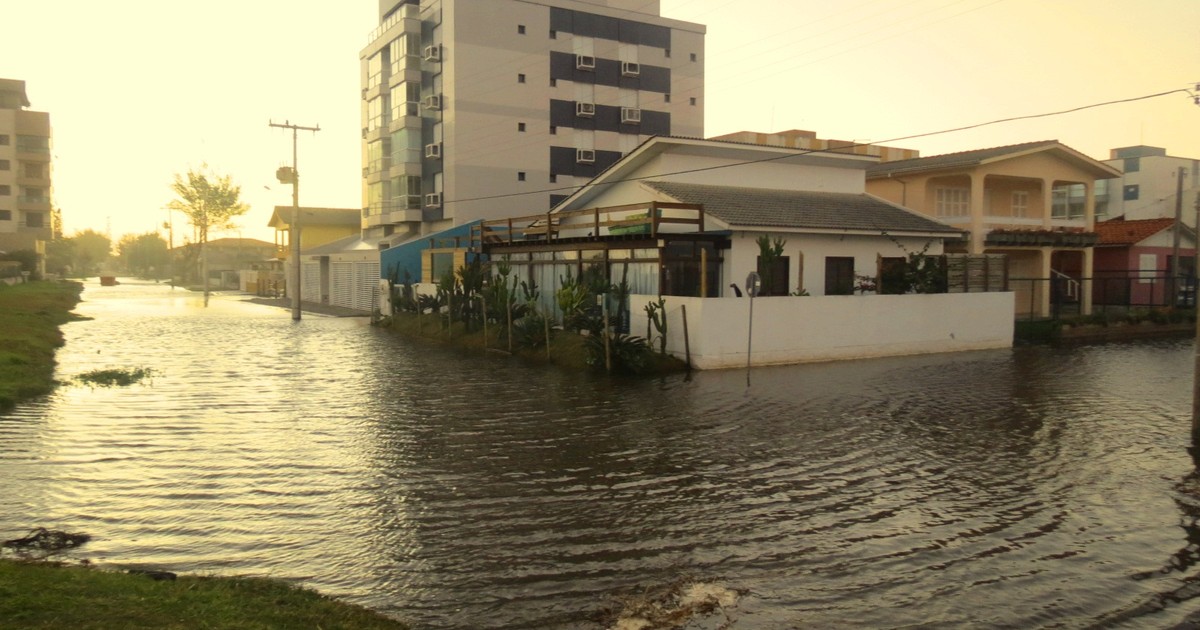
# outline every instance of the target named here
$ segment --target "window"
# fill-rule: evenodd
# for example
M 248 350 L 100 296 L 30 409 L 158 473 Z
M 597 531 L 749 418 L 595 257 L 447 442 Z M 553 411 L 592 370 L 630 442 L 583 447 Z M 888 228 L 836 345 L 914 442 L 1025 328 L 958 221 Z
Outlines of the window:
M 1082 218 L 1085 213 L 1086 192 L 1083 184 L 1062 184 L 1052 188 L 1052 200 L 1051 217 L 1057 219 Z
M 1123 199 L 1127 201 L 1138 200 L 1139 196 L 1139 185 L 1127 185 L 1123 187 Z
M 691 53 L 690 56 L 690 61 L 694 62 L 697 61 L 697 56 L 695 53 Z
M 11 196 L 11 185 L 0 185 L 0 196 Z
M 26 162 L 22 164 L 25 172 L 24 176 L 28 178 L 35 178 L 40 179 L 45 178 L 45 164 L 34 162 Z
M 518 73 L 518 83 L 526 83 L 526 75 L 522 73 Z
M 517 175 L 517 180 L 520 181 L 526 181 L 526 172 L 518 172 Z
M 854 288 L 854 257 L 825 257 L 825 295 L 852 295 Z
M 1158 274 L 1157 261 L 1157 254 L 1139 254 L 1139 266 L 1140 276 L 1139 283 L 1150 283 L 1154 281 L 1154 276 Z
M 9 210 L 0 210 L 0 220 L 5 221 L 12 221 L 12 212 Z
M 790 285 L 789 271 L 790 267 L 790 256 L 781 256 L 773 261 L 769 268 L 764 264 L 760 256 L 756 260 L 756 269 L 761 279 L 760 295 L 767 296 L 783 296 L 788 294 Z
M 11 140 L 9 134 L 0 134 L 0 146 L 6 146 L 10 145 Z
M 667 49 L 664 49 L 664 57 L 666 58 L 670 58 L 671 56 L 671 51 L 668 47 Z
M 522 122 L 518 122 L 518 132 L 525 132 L 526 130 L 526 123 Z
M 1012 196 L 1012 217 L 1024 218 L 1028 216 L 1028 209 L 1029 195 L 1028 191 L 1013 191 Z
M 0 171 L 7 171 L 11 170 L 11 164 L 9 160 L 0 160 Z
M 880 257 L 878 275 L 877 290 L 878 294 L 905 294 L 909 287 L 906 280 L 907 260 L 903 257 Z
M 946 217 L 969 216 L 970 191 L 966 188 L 937 188 L 935 200 L 936 215 Z
M 41 228 L 45 227 L 44 220 L 44 214 L 39 212 L 28 212 L 26 215 L 26 227 L 33 228 Z
M 420 116 L 421 85 L 419 81 L 405 81 L 393 86 L 390 92 L 391 120 L 398 120 L 406 116 Z
M 698 103 L 696 97 L 690 97 L 689 102 L 690 106 L 694 106 Z
M 526 29 L 525 25 L 521 24 L 517 26 L 517 32 L 522 35 L 526 34 Z
M 367 83 L 366 87 L 368 90 L 380 85 L 382 80 L 383 64 L 383 57 L 381 53 L 377 53 L 368 59 Z
M 1140 157 L 1131 157 L 1124 159 L 1123 169 L 1124 173 L 1138 172 L 1140 169 Z

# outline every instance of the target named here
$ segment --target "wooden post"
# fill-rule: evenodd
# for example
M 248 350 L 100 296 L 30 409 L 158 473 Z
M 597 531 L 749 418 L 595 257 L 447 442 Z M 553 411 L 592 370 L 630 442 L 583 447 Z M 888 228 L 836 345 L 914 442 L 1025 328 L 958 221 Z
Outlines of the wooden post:
M 483 350 L 486 355 L 488 348 L 488 332 L 487 325 L 488 317 L 487 319 L 486 301 L 483 295 L 480 295 L 479 298 L 481 306 L 482 319 L 483 323 Z
M 601 300 L 603 320 L 603 332 L 604 338 L 605 360 L 606 372 L 611 373 L 612 369 L 610 345 L 609 324 L 609 320 L 607 304 L 603 294 L 597 297 Z
M 707 297 L 707 248 L 702 248 L 700 253 L 701 263 L 701 275 L 700 297 L 703 298 Z
M 681 305 L 681 309 L 683 329 L 685 348 L 685 360 L 686 366 L 689 371 L 691 370 L 690 353 L 690 346 L 688 326 L 686 311 L 686 305 Z
M 543 317 L 544 325 L 545 336 L 546 356 L 548 361 L 552 360 L 551 359 L 551 351 L 550 344 L 551 340 L 550 333 L 549 319 L 548 315 Z

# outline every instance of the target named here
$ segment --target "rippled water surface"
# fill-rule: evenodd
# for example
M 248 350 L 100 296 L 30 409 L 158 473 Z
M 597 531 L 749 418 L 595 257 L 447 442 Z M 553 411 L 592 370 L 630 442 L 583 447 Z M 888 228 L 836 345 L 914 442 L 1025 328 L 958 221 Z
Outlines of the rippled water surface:
M 105 367 L 149 367 L 157 374 L 145 385 L 109 389 L 72 385 L 0 419 L 0 538 L 16 538 L 35 525 L 89 532 L 96 538 L 74 554 L 102 564 L 162 567 L 184 572 L 266 575 L 289 579 L 410 621 L 418 628 L 591 628 L 593 613 L 624 591 L 688 576 L 745 591 L 733 628 L 1171 627 L 1200 610 L 1200 504 L 1178 488 L 1192 467 L 1185 451 L 1190 418 L 1193 348 L 1191 339 L 1066 348 L 1045 347 L 754 370 L 749 390 L 744 371 L 708 372 L 640 383 L 574 374 L 397 339 L 358 320 L 308 316 L 294 323 L 288 311 L 218 296 L 206 310 L 194 294 L 155 284 L 87 287 L 77 312 L 94 319 L 65 325 L 66 345 L 59 353 L 60 379 Z

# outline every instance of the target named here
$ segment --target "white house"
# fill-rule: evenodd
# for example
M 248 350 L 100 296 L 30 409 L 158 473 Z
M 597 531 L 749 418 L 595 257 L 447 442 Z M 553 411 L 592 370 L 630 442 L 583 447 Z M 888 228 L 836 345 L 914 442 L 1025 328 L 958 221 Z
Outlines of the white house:
M 771 295 L 770 318 L 754 327 L 769 332 L 770 346 L 755 352 L 758 361 L 776 363 L 1009 346 L 1012 338 L 1012 293 L 975 293 L 1005 290 L 1002 280 L 987 288 L 978 282 L 964 295 L 849 295 L 879 280 L 890 266 L 905 263 L 909 254 L 941 255 L 946 240 L 962 240 L 962 231 L 864 192 L 866 169 L 879 160 L 873 156 L 683 138 L 653 137 L 592 180 L 549 213 L 482 222 L 472 242 L 491 258 L 508 260 L 518 278 L 536 282 L 544 296 L 553 294 L 565 276 L 601 272 L 614 284 L 626 280 L 632 289 L 632 313 L 640 313 L 639 303 L 666 297 L 675 332 L 682 329 L 682 306 L 692 303 L 690 326 L 701 332 L 697 338 L 670 337 L 672 351 L 683 356 L 689 343 L 691 358 L 698 367 L 746 365 L 746 343 L 730 344 L 721 340 L 738 337 L 738 326 L 749 327 L 740 306 L 712 299 L 736 297 L 750 272 L 764 271 L 763 288 Z M 764 236 L 768 245 L 782 247 L 781 256 L 770 269 L 760 264 Z M 993 277 L 983 274 L 962 274 L 982 281 Z

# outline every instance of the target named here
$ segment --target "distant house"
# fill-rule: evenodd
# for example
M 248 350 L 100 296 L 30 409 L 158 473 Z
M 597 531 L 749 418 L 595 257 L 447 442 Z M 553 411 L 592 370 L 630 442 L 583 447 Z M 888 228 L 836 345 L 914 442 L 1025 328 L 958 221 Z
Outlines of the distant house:
M 1179 274 L 1186 279 L 1175 283 L 1171 278 L 1175 250 L 1175 220 L 1171 218 L 1128 220 L 1119 218 L 1095 224 L 1099 240 L 1095 246 L 1094 269 L 1094 303 L 1098 305 L 1149 306 L 1172 305 L 1182 292 L 1185 298 L 1194 284 L 1196 236 L 1195 230 L 1185 225 L 1179 231 Z
M 227 288 L 239 288 L 239 272 L 275 257 L 276 247 L 273 243 L 260 240 L 247 238 L 221 238 L 209 241 L 205 244 L 204 251 L 210 280 L 217 286 Z M 198 278 L 204 264 L 201 255 L 201 248 L 196 244 L 187 244 L 173 250 L 177 259 L 184 261 L 187 266 L 195 270 Z
M 1179 188 L 1179 173 L 1182 168 L 1183 224 L 1194 226 L 1193 205 L 1200 191 L 1200 159 L 1169 156 L 1164 148 L 1141 145 L 1111 149 L 1109 159 L 1103 162 L 1121 172 L 1118 178 L 1097 181 L 1097 217 L 1122 217 L 1129 220 L 1175 217 L 1176 192 Z
M 947 245 L 947 250 L 971 254 L 1000 253 L 1008 257 L 1018 314 L 1050 315 L 1052 295 L 1068 295 L 1079 304 L 1082 314 L 1091 312 L 1093 249 L 1095 242 L 1095 182 L 1118 176 L 1120 172 L 1053 139 L 935 156 L 886 162 L 871 166 L 867 173 L 867 191 L 968 232 L 967 240 Z
M 301 301 L 333 305 L 368 312 L 372 309 L 372 301 L 379 276 L 379 254 L 376 245 L 364 241 L 360 238 L 362 210 L 357 208 L 331 208 L 301 207 L 299 220 L 301 256 Z M 278 256 L 286 261 L 290 259 L 289 236 L 293 210 L 292 206 L 276 206 L 268 225 L 276 229 Z M 290 283 L 293 277 L 287 272 L 285 282 Z

